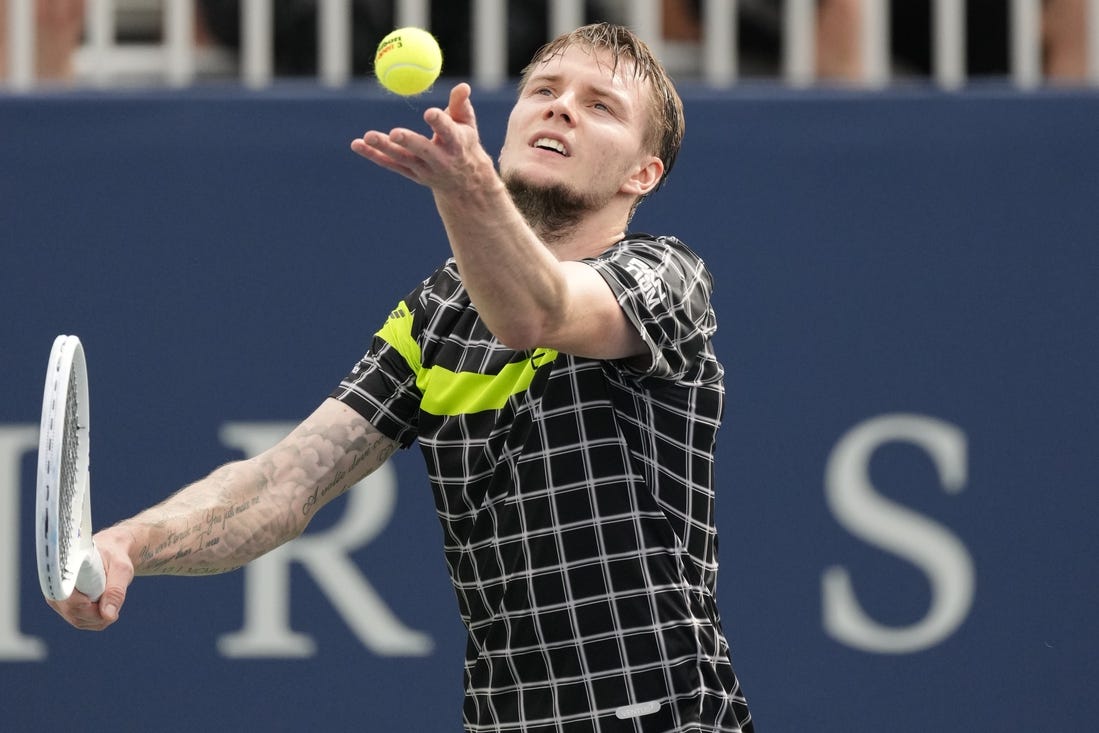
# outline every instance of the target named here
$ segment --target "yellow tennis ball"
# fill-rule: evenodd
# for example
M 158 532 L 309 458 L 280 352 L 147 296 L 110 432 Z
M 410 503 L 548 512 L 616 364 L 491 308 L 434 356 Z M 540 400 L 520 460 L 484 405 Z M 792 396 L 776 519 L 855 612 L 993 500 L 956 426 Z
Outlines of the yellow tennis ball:
M 391 31 L 378 45 L 375 60 L 375 73 L 379 81 L 386 89 L 403 96 L 416 95 L 430 88 L 441 72 L 442 64 L 442 52 L 434 36 L 426 30 L 414 27 L 406 27 Z

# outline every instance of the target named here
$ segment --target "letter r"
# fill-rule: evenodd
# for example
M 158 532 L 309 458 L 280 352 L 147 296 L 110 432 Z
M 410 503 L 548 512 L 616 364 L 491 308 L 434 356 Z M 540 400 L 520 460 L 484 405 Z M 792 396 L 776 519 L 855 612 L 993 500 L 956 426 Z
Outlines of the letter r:
M 311 574 L 319 587 L 362 643 L 377 654 L 388 656 L 427 656 L 435 645 L 428 634 L 408 628 L 392 611 L 348 555 L 368 543 L 385 527 L 392 515 L 396 498 L 396 474 L 387 462 L 348 492 L 348 501 L 343 516 L 327 530 L 306 534 L 245 565 L 244 627 L 239 631 L 221 636 L 217 643 L 221 654 L 230 658 L 307 657 L 315 654 L 315 643 L 311 635 L 291 630 L 289 620 L 290 596 L 290 563 L 299 561 Z M 257 455 L 276 443 L 294 428 L 291 423 L 226 423 L 220 432 L 221 441 L 228 446 L 241 449 L 249 456 Z

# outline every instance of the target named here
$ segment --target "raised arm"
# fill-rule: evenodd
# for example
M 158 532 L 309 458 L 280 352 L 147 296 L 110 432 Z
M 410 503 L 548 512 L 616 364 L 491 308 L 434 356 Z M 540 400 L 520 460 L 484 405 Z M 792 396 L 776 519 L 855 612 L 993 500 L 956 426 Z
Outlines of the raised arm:
M 107 575 L 106 589 L 98 604 L 77 592 L 65 602 L 49 604 L 76 628 L 100 630 L 116 621 L 129 584 L 136 574 L 210 575 L 232 570 L 300 535 L 317 510 L 384 463 L 399 445 L 379 432 L 354 410 L 331 398 L 276 445 L 258 456 L 224 465 L 205 478 L 180 490 L 164 501 L 95 535 Z
M 351 150 L 378 165 L 431 188 L 465 286 L 486 325 L 499 340 L 515 349 L 546 347 L 576 355 L 605 359 L 624 358 L 646 352 L 640 336 L 623 314 L 610 288 L 592 268 L 572 260 L 599 253 L 620 238 L 632 198 L 623 195 L 618 211 L 609 209 L 590 225 L 590 231 L 576 233 L 583 246 L 563 249 L 561 241 L 552 253 L 516 208 L 479 138 L 468 84 L 454 86 L 447 109 L 431 108 L 423 116 L 434 132 L 431 138 L 401 127 L 386 133 L 371 130 L 352 143 Z

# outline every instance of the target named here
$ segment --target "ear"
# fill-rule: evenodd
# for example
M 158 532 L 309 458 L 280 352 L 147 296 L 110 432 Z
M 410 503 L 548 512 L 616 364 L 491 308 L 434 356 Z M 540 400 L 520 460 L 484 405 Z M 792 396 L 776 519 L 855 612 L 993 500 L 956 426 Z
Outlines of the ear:
M 623 184 L 622 192 L 641 197 L 645 196 L 657 186 L 664 174 L 664 166 L 661 160 L 655 156 L 649 156 L 636 168 Z

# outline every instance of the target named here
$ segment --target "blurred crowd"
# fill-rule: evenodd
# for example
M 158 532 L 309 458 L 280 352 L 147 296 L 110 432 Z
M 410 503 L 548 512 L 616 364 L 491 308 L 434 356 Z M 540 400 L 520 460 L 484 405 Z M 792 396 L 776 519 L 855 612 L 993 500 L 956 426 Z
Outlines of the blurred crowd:
M 866 22 L 863 0 L 818 0 L 815 34 L 815 76 L 824 81 L 859 82 L 866 73 L 862 58 L 860 38 L 862 24 Z M 1087 0 L 1041 0 L 1041 48 L 1044 75 L 1053 82 L 1082 82 L 1087 76 Z M 1006 0 L 965 0 L 965 25 L 966 71 L 969 76 L 1007 76 L 1010 72 L 1010 3 Z M 927 76 L 932 72 L 932 24 L 933 0 L 891 0 L 889 7 L 889 44 L 892 54 L 891 62 L 898 75 Z M 738 0 L 738 38 L 742 67 L 747 75 L 773 76 L 780 72 L 782 0 Z M 701 0 L 664 0 L 664 37 L 678 41 L 697 42 L 702 38 Z
M 864 75 L 861 51 L 862 0 L 817 0 L 815 76 L 825 82 L 858 83 Z M 75 55 L 83 40 L 85 0 L 35 0 L 35 77 L 46 83 L 61 84 L 76 82 Z M 1041 45 L 1044 76 L 1053 83 L 1078 83 L 1087 75 L 1087 0 L 1041 0 Z M 778 76 L 780 67 L 782 0 L 739 0 L 737 24 L 738 66 L 743 76 Z M 966 69 L 969 76 L 1003 76 L 1009 74 L 1009 3 L 1005 0 L 966 0 Z M 280 0 L 274 4 L 274 71 L 279 76 L 314 75 L 317 67 L 317 0 Z M 889 11 L 892 64 L 898 75 L 929 75 L 931 67 L 932 0 L 892 0 Z M 211 66 L 209 72 L 227 73 L 233 70 L 240 37 L 240 0 L 198 0 L 195 30 L 197 47 L 216 51 L 225 62 Z M 472 0 L 431 1 L 430 26 L 446 52 L 446 73 L 450 76 L 467 76 L 471 68 L 470 27 Z M 548 36 L 548 0 L 508 0 L 508 73 L 514 76 Z M 375 44 L 395 25 L 394 0 L 352 0 L 352 71 L 357 77 L 371 74 Z M 663 36 L 670 47 L 696 54 L 704 32 L 701 14 L 702 0 L 663 0 Z M 586 20 L 626 21 L 622 0 L 588 0 L 585 5 Z M 7 46 L 8 0 L 0 0 L 0 81 L 6 78 L 9 52 Z M 693 69 L 668 62 L 673 72 L 690 73 Z

